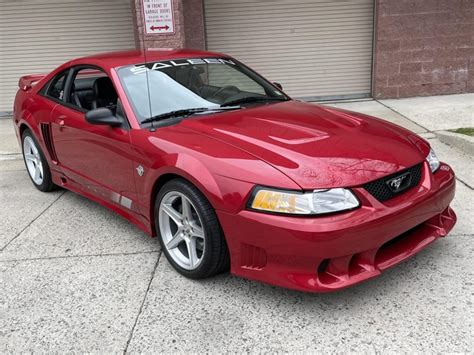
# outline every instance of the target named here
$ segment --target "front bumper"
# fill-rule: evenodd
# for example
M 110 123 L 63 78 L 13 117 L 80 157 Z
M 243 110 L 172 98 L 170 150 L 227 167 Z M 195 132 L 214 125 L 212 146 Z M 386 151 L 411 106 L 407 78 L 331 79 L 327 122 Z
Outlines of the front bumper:
M 451 168 L 443 163 L 436 173 L 432 174 L 425 162 L 421 184 L 384 203 L 378 201 L 361 187 L 353 189 L 361 201 L 362 206 L 355 210 L 333 215 L 309 218 L 272 215 L 245 210 L 237 214 L 229 214 L 218 210 L 218 216 L 224 231 L 231 255 L 231 272 L 237 275 L 288 288 L 314 292 L 325 292 L 344 288 L 379 275 L 382 271 L 410 257 L 440 237 L 446 236 L 456 222 L 456 215 L 449 205 L 454 197 L 455 189 L 455 177 Z

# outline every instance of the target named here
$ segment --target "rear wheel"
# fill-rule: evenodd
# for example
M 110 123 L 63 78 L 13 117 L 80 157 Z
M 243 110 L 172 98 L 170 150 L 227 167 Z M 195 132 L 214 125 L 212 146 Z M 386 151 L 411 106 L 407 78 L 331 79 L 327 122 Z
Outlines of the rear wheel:
M 53 184 L 51 174 L 48 163 L 38 143 L 29 129 L 28 129 L 23 132 L 22 139 L 23 156 L 26 168 L 31 179 L 35 187 L 44 192 L 48 192 L 57 188 L 57 186 Z
M 209 277 L 224 271 L 229 268 L 229 254 L 225 240 L 214 210 L 205 197 L 190 183 L 182 179 L 174 179 L 164 185 L 157 195 L 155 206 L 155 222 L 162 249 L 168 260 L 178 272 L 190 278 L 198 279 Z

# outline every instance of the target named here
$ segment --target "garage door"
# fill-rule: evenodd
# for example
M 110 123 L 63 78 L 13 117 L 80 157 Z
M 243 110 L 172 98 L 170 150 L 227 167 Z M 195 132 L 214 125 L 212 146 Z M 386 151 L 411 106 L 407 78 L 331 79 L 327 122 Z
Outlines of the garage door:
M 94 1 L 84 0 L 79 1 L 49 0 L 42 1 L 28 0 L 18 1 L 0 0 L 0 112 L 11 111 L 19 77 L 26 74 L 41 73 L 47 73 L 59 65 L 70 59 L 99 52 L 135 48 L 134 32 L 130 0 Z
M 292 96 L 312 100 L 333 98 L 370 97 L 371 83 L 373 25 L 373 0 L 330 1 L 316 0 L 275 0 L 271 1 L 259 0 L 204 0 L 207 43 L 208 50 L 225 52 L 237 58 L 261 73 L 270 80 L 280 82 L 286 92 Z

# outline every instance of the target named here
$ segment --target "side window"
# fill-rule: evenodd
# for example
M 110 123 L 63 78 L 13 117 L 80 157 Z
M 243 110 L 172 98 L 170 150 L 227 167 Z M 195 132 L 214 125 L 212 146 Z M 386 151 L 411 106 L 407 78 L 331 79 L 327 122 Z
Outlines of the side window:
M 63 100 L 64 92 L 64 86 L 68 72 L 68 70 L 66 70 L 53 78 L 48 86 L 48 91 L 47 89 L 46 95 L 52 98 L 59 100 Z
M 75 74 L 68 101 L 72 105 L 84 111 L 88 111 L 100 107 L 107 107 L 116 113 L 118 96 L 110 78 L 103 72 L 94 68 L 82 68 Z

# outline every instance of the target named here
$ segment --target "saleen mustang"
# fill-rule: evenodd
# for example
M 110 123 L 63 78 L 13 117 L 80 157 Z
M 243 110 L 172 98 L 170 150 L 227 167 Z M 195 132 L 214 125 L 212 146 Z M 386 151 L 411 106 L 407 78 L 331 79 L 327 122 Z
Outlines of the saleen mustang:
M 14 107 L 14 122 L 28 172 L 34 185 L 43 192 L 62 187 L 81 194 L 112 209 L 160 240 L 163 252 L 177 271 L 190 278 L 204 278 L 229 269 L 234 274 L 280 286 L 306 291 L 322 292 L 343 288 L 373 277 L 416 253 L 438 238 L 446 235 L 456 223 L 456 215 L 449 206 L 455 194 L 455 178 L 452 169 L 439 161 L 427 141 L 396 125 L 363 114 L 293 100 L 282 91 L 279 84 L 269 82 L 235 59 L 223 54 L 190 50 L 148 50 L 110 53 L 72 60 L 47 75 L 32 75 L 21 77 Z

